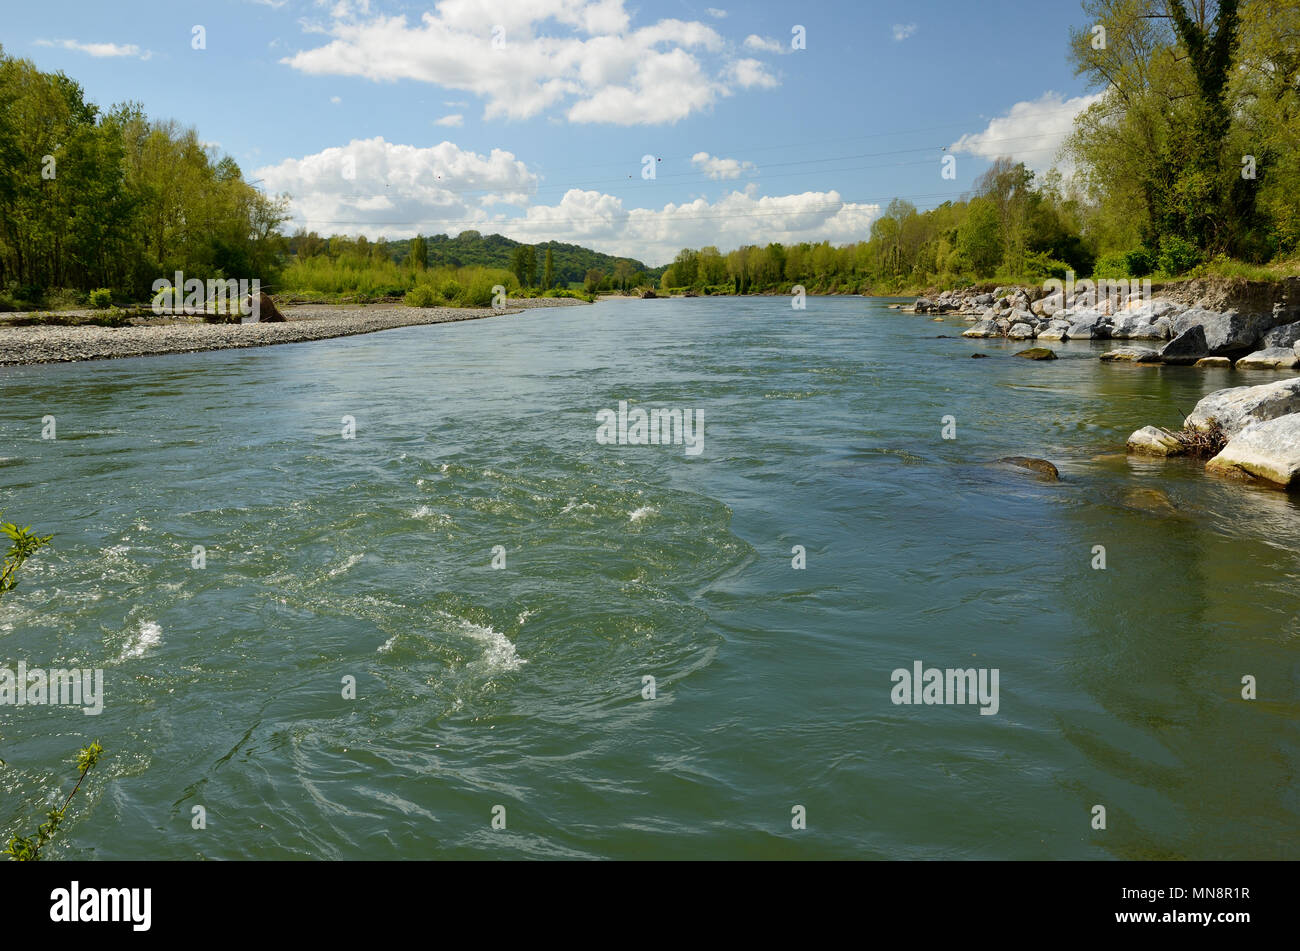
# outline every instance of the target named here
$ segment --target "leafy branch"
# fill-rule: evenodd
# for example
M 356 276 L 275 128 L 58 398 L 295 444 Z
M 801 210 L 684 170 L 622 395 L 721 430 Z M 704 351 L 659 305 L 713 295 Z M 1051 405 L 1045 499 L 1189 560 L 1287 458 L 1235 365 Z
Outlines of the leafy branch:
M 54 835 L 65 816 L 72 800 L 88 773 L 98 762 L 103 750 L 99 742 L 95 741 L 89 746 L 80 750 L 77 755 L 76 762 L 80 774 L 73 789 L 60 808 L 50 810 L 47 814 L 47 821 L 39 826 L 37 832 L 31 836 L 15 836 L 11 838 L 7 847 L 1 854 L 10 856 L 13 861 L 35 861 L 39 859 L 41 850 Z
M 39 536 L 32 533 L 30 526 L 20 528 L 11 523 L 0 523 L 0 533 L 11 539 L 11 546 L 0 569 L 0 595 L 12 590 L 17 584 L 15 576 L 19 568 L 35 553 L 50 542 L 52 535 Z

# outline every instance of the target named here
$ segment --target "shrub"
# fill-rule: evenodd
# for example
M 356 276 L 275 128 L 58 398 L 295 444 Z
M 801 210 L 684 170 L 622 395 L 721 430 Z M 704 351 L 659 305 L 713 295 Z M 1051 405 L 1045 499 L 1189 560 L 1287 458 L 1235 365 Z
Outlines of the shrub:
M 1065 279 L 1070 268 L 1065 262 L 1053 259 L 1045 252 L 1029 252 L 1025 255 L 1024 266 L 1024 276 L 1039 282 L 1048 278 Z
M 1129 277 L 1144 277 L 1150 275 L 1155 269 L 1155 262 L 1150 252 L 1145 247 L 1138 247 L 1123 253 Z
M 1092 275 L 1094 279 L 1124 279 L 1130 276 L 1127 261 L 1126 252 L 1114 252 L 1100 256 L 1095 263 Z
M 486 307 L 492 305 L 494 296 L 493 287 L 502 282 L 498 280 L 494 272 L 480 271 L 471 278 L 468 286 L 458 298 L 456 302 L 457 306 L 468 307 Z
M 1199 250 L 1190 242 L 1175 235 L 1169 235 L 1162 239 L 1158 261 L 1160 270 L 1170 275 L 1182 275 L 1197 265 L 1200 260 Z
M 91 291 L 89 295 L 89 304 L 91 308 L 98 310 L 103 310 L 109 308 L 112 303 L 112 293 L 110 289 L 104 288 L 100 288 Z
M 411 289 L 405 296 L 404 301 L 407 306 L 416 307 L 433 307 L 441 303 L 434 289 L 428 284 L 422 283 Z

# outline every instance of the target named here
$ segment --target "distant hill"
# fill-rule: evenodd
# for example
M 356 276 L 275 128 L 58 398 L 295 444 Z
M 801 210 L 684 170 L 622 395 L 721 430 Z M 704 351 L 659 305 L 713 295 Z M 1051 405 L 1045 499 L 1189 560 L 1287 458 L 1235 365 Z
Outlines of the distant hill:
M 511 269 L 513 250 L 523 244 L 498 234 L 483 235 L 477 231 L 467 230 L 453 238 L 443 234 L 426 237 L 429 267 L 474 265 Z M 663 271 L 663 267 L 651 268 L 635 259 L 612 256 L 573 244 L 549 241 L 535 244 L 538 270 L 540 276 L 547 247 L 552 250 L 555 282 L 561 285 L 584 282 L 588 270 L 597 269 L 610 276 L 619 261 L 626 261 L 636 275 L 644 275 L 637 283 L 657 281 Z M 405 261 L 410 251 L 410 240 L 385 241 L 385 251 L 397 264 Z

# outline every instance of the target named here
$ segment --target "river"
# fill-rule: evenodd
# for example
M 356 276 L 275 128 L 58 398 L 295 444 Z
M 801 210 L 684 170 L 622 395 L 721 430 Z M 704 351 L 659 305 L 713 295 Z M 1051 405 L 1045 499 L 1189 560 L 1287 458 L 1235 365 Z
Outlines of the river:
M 0 835 L 30 832 L 75 780 L 74 749 L 98 738 L 106 753 L 46 854 L 75 859 L 496 858 L 1295 858 L 1299 822 L 1300 505 L 1285 493 L 1217 480 L 1191 464 L 1126 458 L 1124 438 L 1142 424 L 1176 425 L 1204 393 L 1280 374 L 1100 363 L 1101 343 L 1058 343 L 1059 361 L 1015 360 L 1016 344 L 959 338 L 965 323 L 902 315 L 878 299 L 813 298 L 798 312 L 783 297 L 620 301 L 300 344 L 163 357 L 0 369 L 0 513 L 57 536 L 0 604 L 0 665 L 104 670 L 104 712 L 93 717 L 72 706 L 0 706 Z M 702 413 L 702 447 L 598 443 L 597 414 L 621 403 Z M 998 704 L 895 704 L 893 670 L 928 667 L 998 671 Z M 1004 455 L 1044 456 L 1060 468 L 1059 483 L 993 462 Z M 1242 699 L 1244 676 L 1257 678 L 1257 700 Z M 41 439 L 43 417 L 55 417 L 56 439 Z

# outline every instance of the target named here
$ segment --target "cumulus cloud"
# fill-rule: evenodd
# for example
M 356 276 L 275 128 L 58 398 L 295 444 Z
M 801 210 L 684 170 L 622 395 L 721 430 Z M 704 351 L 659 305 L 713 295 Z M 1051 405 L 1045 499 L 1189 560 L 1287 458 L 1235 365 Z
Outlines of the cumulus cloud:
M 692 156 L 691 162 L 712 179 L 718 180 L 739 178 L 743 171 L 753 170 L 755 166 L 750 162 L 727 158 L 715 157 L 704 151 L 701 151 Z
M 539 178 L 511 153 L 494 149 L 488 156 L 465 150 L 448 141 L 426 148 L 390 143 L 376 136 L 255 170 L 269 193 L 290 193 L 292 225 L 325 234 L 346 233 L 393 239 L 472 229 L 534 243 L 549 240 L 572 242 L 608 253 L 636 258 L 652 266 L 669 262 L 681 247 L 715 245 L 725 250 L 743 245 L 827 240 L 837 244 L 864 239 L 881 211 L 879 205 L 845 202 L 835 190 L 763 197 L 754 182 L 710 202 L 702 199 L 654 208 L 627 208 L 621 198 L 595 190 L 570 189 L 554 204 L 535 203 Z M 753 164 L 697 153 L 692 163 L 719 179 L 733 179 Z
M 733 62 L 727 69 L 726 74 L 730 81 L 741 88 L 772 88 L 779 84 L 777 79 L 769 72 L 764 64 L 757 60 L 750 58 L 745 58 Z
M 983 131 L 964 135 L 949 147 L 949 151 L 969 154 L 989 159 L 1007 155 L 1037 171 L 1049 169 L 1055 164 L 1062 145 L 1072 130 L 1077 116 L 1101 98 L 1102 93 L 1065 99 L 1061 94 L 1049 91 L 1037 100 L 1018 102 L 1003 116 L 991 120 Z
M 781 42 L 774 39 L 766 38 L 755 34 L 751 34 L 745 39 L 743 44 L 745 48 L 758 51 L 777 53 L 784 52 L 785 48 Z
M 463 125 L 464 119 L 463 114 L 450 114 L 433 121 L 435 125 L 447 127 L 459 127 Z
M 377 81 L 414 80 L 473 93 L 485 101 L 484 118 L 527 119 L 545 111 L 560 110 L 571 122 L 631 125 L 672 123 L 705 109 L 734 90 L 776 85 L 776 80 L 755 60 L 728 61 L 726 41 L 711 27 L 700 22 L 666 18 L 634 29 L 623 0 L 443 0 L 413 23 L 405 16 L 371 15 L 367 0 L 341 0 L 331 8 L 328 25 L 313 28 L 329 36 L 328 42 L 280 60 L 293 68 L 312 75 L 355 76 Z
M 845 203 L 837 192 L 810 192 L 781 196 L 757 196 L 753 187 L 732 192 L 712 203 L 700 199 L 682 204 L 668 204 L 660 209 L 625 209 L 621 199 L 594 191 L 569 190 L 558 205 L 530 207 L 523 216 L 510 219 L 501 218 L 477 230 L 488 228 L 518 240 L 534 242 L 552 239 L 577 243 L 608 253 L 636 258 L 651 266 L 668 263 L 681 248 L 714 245 L 724 250 L 748 244 L 815 242 L 824 240 L 840 243 L 865 239 L 880 210 L 879 205 Z
M 909 24 L 894 24 L 892 29 L 894 42 L 901 42 L 907 39 L 916 33 L 918 28 L 916 23 Z
M 535 190 L 538 178 L 511 153 L 494 148 L 489 156 L 467 151 L 448 141 L 426 148 L 390 143 L 381 137 L 354 141 L 297 159 L 290 159 L 255 171 L 269 193 L 290 193 L 293 224 L 326 234 L 343 233 L 396 237 L 447 230 L 442 222 L 486 219 L 488 207 L 499 204 L 524 205 Z
M 151 51 L 142 51 L 139 46 L 132 44 L 100 43 L 93 42 L 85 43 L 69 39 L 60 40 L 37 40 L 35 45 L 56 47 L 85 53 L 93 57 L 137 57 L 143 60 L 148 60 L 153 55 Z

